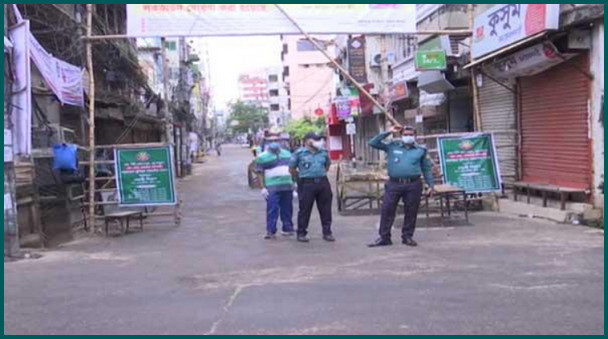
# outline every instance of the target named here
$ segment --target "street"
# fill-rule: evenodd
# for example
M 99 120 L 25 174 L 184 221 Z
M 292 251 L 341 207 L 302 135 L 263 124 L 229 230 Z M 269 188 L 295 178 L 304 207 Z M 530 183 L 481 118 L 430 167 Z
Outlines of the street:
M 368 249 L 365 245 L 375 239 L 378 216 L 340 217 L 334 207 L 334 233 L 338 242 L 323 242 L 316 208 L 311 223 L 309 244 L 298 243 L 292 238 L 281 237 L 273 241 L 265 241 L 265 205 L 260 193 L 247 187 L 246 167 L 252 156 L 248 149 L 226 145 L 221 157 L 210 156 L 206 163 L 196 165 L 193 174 L 180 182 L 179 194 L 184 203 L 182 226 L 150 225 L 141 233 L 136 232 L 120 237 L 83 237 L 57 248 L 41 251 L 42 258 L 4 263 L 4 334 L 477 334 L 604 334 L 604 237 L 602 231 L 580 226 L 560 225 L 546 221 L 512 217 L 491 212 L 476 212 L 471 215 L 471 226 L 443 227 L 420 227 L 415 236 L 421 247 L 408 249 L 397 241 L 393 247 Z

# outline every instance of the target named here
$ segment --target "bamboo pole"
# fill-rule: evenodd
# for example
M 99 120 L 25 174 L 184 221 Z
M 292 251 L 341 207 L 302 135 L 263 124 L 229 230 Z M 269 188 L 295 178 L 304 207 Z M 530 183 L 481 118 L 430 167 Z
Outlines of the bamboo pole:
M 360 84 L 352 77 L 346 69 L 345 69 L 338 63 L 319 45 L 317 41 L 300 26 L 279 4 L 275 4 L 275 7 L 304 35 L 331 63 L 335 67 L 349 80 L 353 83 L 362 94 L 372 101 L 373 104 L 378 107 L 392 124 L 398 126 L 402 126 L 388 111 L 384 106 L 380 103 Z
M 86 61 L 89 78 L 89 143 L 88 147 L 90 151 L 89 156 L 89 218 L 90 232 L 95 232 L 95 166 L 95 92 L 94 73 L 92 51 L 92 43 L 89 39 L 85 40 L 86 50 Z M 92 37 L 92 18 L 93 4 L 86 4 L 86 11 L 87 15 L 86 24 L 86 37 Z
M 483 129 L 480 104 L 479 97 L 479 90 L 477 84 L 477 72 L 475 68 L 476 67 L 472 67 L 470 72 L 471 74 L 471 83 L 473 99 L 473 109 L 475 130 L 480 131 Z M 474 4 L 468 4 L 467 7 L 470 31 L 472 32 L 474 28 Z M 474 60 L 471 53 L 471 64 Z

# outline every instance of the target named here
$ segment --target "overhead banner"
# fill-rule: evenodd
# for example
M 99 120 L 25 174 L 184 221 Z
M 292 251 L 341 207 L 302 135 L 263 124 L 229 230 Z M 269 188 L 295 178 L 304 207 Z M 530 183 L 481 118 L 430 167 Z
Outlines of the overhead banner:
M 297 34 L 301 33 L 287 17 L 273 4 L 127 4 L 127 35 L 134 37 L 161 37 L 206 36 L 254 35 L 286 34 Z M 313 34 L 371 34 L 416 33 L 416 4 L 281 4 L 281 8 L 287 13 L 307 32 Z
M 468 193 L 476 193 L 500 191 L 502 183 L 493 136 L 490 132 L 482 134 L 475 134 L 459 137 L 442 137 L 438 138 L 438 144 L 439 156 L 445 183 L 462 188 Z
M 477 58 L 498 50 L 509 45 L 547 30 L 557 30 L 559 26 L 560 4 L 501 4 L 494 6 L 477 17 L 474 22 L 473 41 L 471 48 L 471 53 L 473 58 Z
M 176 198 L 174 182 L 174 173 L 172 163 L 173 155 L 170 146 L 164 147 L 142 148 L 115 149 L 116 179 L 119 195 L 119 204 L 122 206 L 142 206 L 165 205 L 176 205 Z
M 80 107 L 84 107 L 83 73 L 82 69 L 54 57 L 43 48 L 34 36 L 30 32 L 29 39 L 31 56 L 32 60 L 40 72 L 46 83 L 62 104 L 66 104 Z
M 26 40 L 28 57 L 33 61 L 48 86 L 62 104 L 84 107 L 83 69 L 56 58 L 46 51 L 34 36 L 29 29 L 29 20 L 24 20 L 16 5 L 12 5 L 14 14 L 18 23 L 17 27 L 24 23 L 28 25 Z M 28 64 L 28 73 L 29 71 L 29 62 Z

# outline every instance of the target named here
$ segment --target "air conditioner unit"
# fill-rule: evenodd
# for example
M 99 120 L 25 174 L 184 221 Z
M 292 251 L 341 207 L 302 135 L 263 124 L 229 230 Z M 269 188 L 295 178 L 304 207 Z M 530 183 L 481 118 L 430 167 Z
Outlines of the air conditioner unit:
M 50 125 L 36 127 L 33 129 L 32 140 L 32 144 L 33 148 L 47 148 L 52 147 L 53 144 L 58 144 L 62 143 L 75 144 L 76 140 L 75 130 L 60 126 L 59 124 L 48 124 Z
M 381 67 L 382 60 L 382 56 L 381 54 L 377 54 L 373 56 L 370 61 L 370 67 Z

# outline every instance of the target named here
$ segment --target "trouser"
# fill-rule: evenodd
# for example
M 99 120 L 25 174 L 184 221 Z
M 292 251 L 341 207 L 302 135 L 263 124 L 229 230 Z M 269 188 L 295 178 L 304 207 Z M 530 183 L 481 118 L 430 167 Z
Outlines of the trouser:
M 416 227 L 416 222 L 422 194 L 423 185 L 421 180 L 410 183 L 398 183 L 390 181 L 385 185 L 385 190 L 381 212 L 381 217 L 379 233 L 381 239 L 386 240 L 391 240 L 391 230 L 394 222 L 397 209 L 400 200 L 402 199 L 404 203 L 404 220 L 402 230 L 402 239 L 412 238 Z
M 331 235 L 332 211 L 332 203 L 333 195 L 328 178 L 319 178 L 317 179 L 302 179 L 298 184 L 299 205 L 298 220 L 298 235 L 304 236 L 307 235 L 307 231 L 314 203 L 316 202 L 321 221 L 323 235 Z
M 274 192 L 270 191 L 267 200 L 267 232 L 274 235 L 277 231 L 277 222 L 280 214 L 282 225 L 282 230 L 285 232 L 293 232 L 293 226 L 292 218 L 293 212 L 293 191 L 276 191 Z

